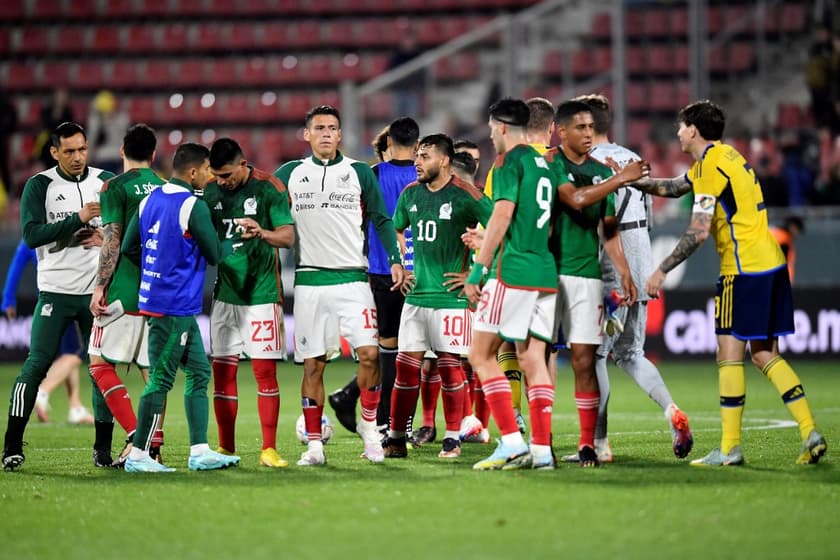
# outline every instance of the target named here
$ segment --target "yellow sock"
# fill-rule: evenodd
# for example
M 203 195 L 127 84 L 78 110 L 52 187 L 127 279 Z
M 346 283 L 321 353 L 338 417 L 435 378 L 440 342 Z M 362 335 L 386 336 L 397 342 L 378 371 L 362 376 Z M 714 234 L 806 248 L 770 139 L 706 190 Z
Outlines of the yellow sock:
M 721 446 L 722 453 L 728 454 L 734 446 L 740 445 L 741 435 L 741 424 L 745 400 L 745 378 L 743 362 L 733 361 L 718 361 L 722 435 Z
M 522 380 L 522 372 L 515 352 L 500 352 L 497 358 L 498 364 L 504 372 L 510 384 L 511 390 L 511 398 L 513 407 L 517 410 L 521 410 Z
M 815 421 L 809 407 L 805 393 L 798 376 L 783 357 L 778 356 L 765 365 L 762 371 L 774 385 L 780 394 L 785 405 L 798 424 L 802 440 L 804 441 L 815 427 Z

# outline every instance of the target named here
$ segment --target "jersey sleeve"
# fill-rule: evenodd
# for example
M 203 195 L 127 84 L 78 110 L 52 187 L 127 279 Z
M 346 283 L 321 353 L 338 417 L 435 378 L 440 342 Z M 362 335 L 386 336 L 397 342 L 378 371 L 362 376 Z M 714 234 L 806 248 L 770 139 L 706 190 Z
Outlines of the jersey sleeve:
M 721 169 L 718 164 L 717 152 L 710 150 L 702 160 L 694 163 L 687 173 L 687 177 L 693 188 L 695 195 L 708 195 L 718 198 L 728 183 L 728 178 Z
M 379 185 L 370 167 L 363 163 L 358 162 L 351 165 L 356 172 L 360 182 L 362 199 L 366 218 L 373 226 L 383 246 L 388 254 L 389 264 L 398 264 L 402 262 L 393 222 L 387 211 Z
M 502 165 L 495 165 L 491 173 L 493 189 L 493 201 L 506 200 L 516 202 L 518 199 L 521 169 L 517 162 L 508 157 L 504 161 Z
M 49 180 L 41 176 L 36 175 L 28 180 L 24 188 L 21 198 L 21 225 L 22 237 L 28 247 L 35 248 L 70 236 L 83 225 L 77 211 L 60 221 L 53 223 L 47 223 L 46 210 L 46 196 Z
M 267 195 L 269 202 L 269 214 L 272 228 L 276 228 L 281 226 L 295 224 L 291 213 L 288 194 L 284 184 L 274 177 L 270 184 L 270 188 Z
M 195 201 L 189 217 L 188 226 L 190 234 L 198 246 L 202 254 L 210 265 L 216 265 L 221 259 L 221 245 L 215 229 L 212 222 L 209 209 L 206 203 L 199 199 Z
M 473 208 L 476 220 L 482 225 L 486 227 L 493 210 L 493 201 L 486 195 L 475 200 Z
M 407 197 L 408 189 L 405 189 L 400 195 L 397 201 L 393 218 L 394 228 L 398 231 L 402 231 L 409 227 L 410 223 L 408 217 L 405 206 Z
M 3 288 L 2 305 L 0 311 L 4 311 L 10 307 L 16 307 L 16 293 L 23 271 L 28 263 L 31 261 L 36 263 L 35 251 L 27 247 L 25 243 L 21 241 L 18 246 L 8 270 Z
M 125 193 L 124 189 L 117 185 L 111 179 L 104 184 L 100 194 L 101 216 L 103 225 L 114 223 L 125 224 L 127 218 L 124 213 L 125 205 Z

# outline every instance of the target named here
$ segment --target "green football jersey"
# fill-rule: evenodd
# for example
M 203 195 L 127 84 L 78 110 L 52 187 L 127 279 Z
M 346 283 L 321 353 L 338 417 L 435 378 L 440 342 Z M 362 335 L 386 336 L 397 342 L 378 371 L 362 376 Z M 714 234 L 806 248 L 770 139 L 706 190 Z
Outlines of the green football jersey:
M 239 305 L 255 305 L 269 303 L 278 303 L 282 301 L 281 265 L 278 250 L 259 238 L 243 240 L 237 229 L 236 219 L 248 217 L 255 220 L 262 228 L 270 230 L 280 226 L 293 224 L 289 206 L 288 194 L 280 181 L 272 175 L 251 167 L 251 173 L 247 182 L 238 189 L 233 191 L 220 188 L 215 180 L 206 185 L 203 197 L 209 208 L 220 241 L 232 252 L 219 263 L 214 291 L 214 300 Z
M 485 225 L 492 212 L 492 202 L 478 189 L 453 176 L 441 190 L 431 192 L 425 183 L 414 183 L 405 188 L 398 199 L 393 219 L 395 228 L 399 231 L 411 228 L 413 237 L 415 286 L 406 297 L 406 302 L 413 305 L 438 309 L 460 309 L 468 307 L 468 300 L 458 295 L 460 290 L 449 292 L 443 282 L 447 279 L 443 273 L 466 271 L 471 265 L 471 252 L 464 244 L 461 237 L 467 227 L 474 227 L 478 223 Z
M 112 223 L 121 225 L 124 230 L 132 216 L 137 213 L 140 202 L 151 192 L 166 182 L 150 168 L 134 168 L 105 182 L 100 192 L 101 215 L 103 226 Z M 120 300 L 125 311 L 131 313 L 138 313 L 138 295 L 140 284 L 140 268 L 128 258 L 119 258 L 107 291 L 107 304 Z
M 601 279 L 601 269 L 599 260 L 600 242 L 598 226 L 603 217 L 615 215 L 615 196 L 612 192 L 602 201 L 587 207 L 579 212 L 565 207 L 559 208 L 555 215 L 554 229 L 551 245 L 557 259 L 558 274 L 597 279 Z M 577 188 L 599 183 L 613 175 L 612 169 L 589 157 L 582 164 L 576 164 L 570 161 L 561 150 L 555 148 L 546 153 L 546 158 L 558 174 L 562 171 L 566 175 L 560 176 L 561 182 L 570 182 Z
M 518 145 L 497 157 L 492 171 L 493 201 L 506 200 L 514 202 L 516 206 L 510 225 L 499 248 L 491 275 L 510 287 L 545 291 L 557 291 L 557 282 L 555 261 L 549 250 L 549 238 L 552 210 L 555 199 L 556 176 L 542 155 L 531 146 Z

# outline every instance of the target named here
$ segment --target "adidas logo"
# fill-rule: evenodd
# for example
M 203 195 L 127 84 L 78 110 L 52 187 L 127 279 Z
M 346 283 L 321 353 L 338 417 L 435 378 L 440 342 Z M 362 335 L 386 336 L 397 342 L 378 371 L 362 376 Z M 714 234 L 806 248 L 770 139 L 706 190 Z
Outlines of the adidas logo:
M 59 194 L 56 198 L 55 200 L 56 202 L 61 201 L 65 201 L 66 199 L 64 195 L 63 194 Z
M 409 210 L 409 212 L 415 212 L 419 211 L 417 209 L 416 203 L 414 206 L 413 204 Z
M 214 210 L 223 210 L 223 207 L 221 202 L 218 202 L 216 206 L 215 205 Z
M 300 181 L 302 183 L 309 183 L 310 181 L 308 176 L 304 176 Z
M 150 229 L 149 227 L 148 233 L 153 234 L 157 234 L 159 233 L 160 225 L 160 221 L 157 221 Z
M 271 344 L 267 344 L 262 350 L 264 352 L 273 352 L 274 350 L 273 346 Z

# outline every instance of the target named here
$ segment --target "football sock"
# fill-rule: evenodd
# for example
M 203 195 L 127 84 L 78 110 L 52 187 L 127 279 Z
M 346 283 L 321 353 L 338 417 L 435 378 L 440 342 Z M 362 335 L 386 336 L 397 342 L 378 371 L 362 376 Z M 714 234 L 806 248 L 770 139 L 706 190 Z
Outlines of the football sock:
M 521 410 L 522 380 L 522 372 L 515 352 L 500 352 L 497 357 L 497 361 L 509 382 L 511 387 L 511 394 L 512 406 L 517 410 Z
M 806 440 L 811 431 L 816 427 L 805 393 L 798 376 L 785 359 L 779 355 L 765 365 L 762 371 L 774 385 L 781 396 L 782 400 L 798 424 L 802 441 Z
M 110 453 L 112 443 L 113 429 L 114 425 L 113 422 L 106 422 L 94 421 L 95 431 L 95 439 L 93 448 L 99 450 L 105 450 Z
M 510 384 L 505 376 L 499 376 L 497 377 L 485 380 L 483 384 L 485 398 L 492 413 L 492 416 L 498 427 L 501 435 L 504 436 L 515 433 L 521 437 L 516 420 L 515 413 L 511 404 L 511 389 Z
M 213 397 L 213 404 L 219 436 L 219 446 L 232 453 L 236 451 L 235 442 L 235 424 L 238 411 L 238 397 L 237 380 L 238 356 L 233 356 L 213 357 L 213 365 L 212 363 L 214 388 Z
M 381 385 L 376 385 L 368 389 L 361 389 L 360 393 L 361 411 L 360 417 L 362 421 L 375 423 L 377 418 L 377 412 L 381 391 Z
M 302 404 L 303 412 L 305 423 L 305 428 L 310 442 L 317 441 L 320 443 L 321 435 L 321 420 L 323 413 L 323 405 L 318 406 L 315 400 L 307 397 L 302 397 Z
M 277 380 L 276 363 L 274 359 L 252 359 L 252 366 L 257 384 L 257 405 L 260 421 L 262 436 L 262 449 L 276 448 L 276 436 L 280 402 L 279 389 Z
M 453 356 L 438 357 L 438 368 L 442 381 L 444 414 L 447 431 L 459 431 L 464 414 L 465 379 L 460 364 L 460 360 Z
M 207 369 L 206 361 L 196 359 L 193 363 L 189 363 L 183 367 L 185 375 L 184 406 L 188 427 L 190 445 L 203 444 L 208 443 L 209 406 L 207 393 L 210 376 L 210 371 L 202 372 L 201 369 Z M 152 435 L 152 442 L 154 442 L 154 433 L 162 429 L 166 405 L 166 392 L 163 392 L 159 406 L 155 403 L 155 412 L 157 416 L 154 427 L 155 430 Z M 197 372 L 196 368 L 200 368 Z
M 550 385 L 533 385 L 528 388 L 528 394 L 529 410 L 531 426 L 531 442 L 536 445 L 550 445 L 551 441 L 551 426 L 552 410 L 555 394 L 554 387 Z
M 95 382 L 91 381 L 91 394 L 92 410 L 95 421 L 109 423 L 113 424 L 114 418 L 101 391 Z M 34 405 L 34 398 L 33 400 L 33 407 Z
M 198 456 L 206 452 L 210 451 L 210 446 L 206 443 L 202 443 L 200 444 L 190 445 L 190 456 L 193 457 Z
M 442 381 L 435 365 L 435 369 L 427 373 L 421 371 L 420 395 L 421 397 L 423 417 L 422 426 L 426 426 L 435 427 L 435 417 L 437 402 L 441 388 Z
M 475 389 L 477 385 L 477 377 L 467 359 L 460 360 L 462 369 L 464 373 L 467 383 L 467 390 L 471 406 L 475 402 Z M 471 411 L 466 414 L 472 413 Z
M 405 353 L 398 353 L 395 361 L 396 373 L 396 378 L 391 400 L 390 425 L 392 432 L 401 432 L 404 436 L 404 430 L 416 406 L 419 394 L 422 361 L 415 358 Z M 395 435 L 391 437 L 399 437 L 399 434 Z
M 733 447 L 741 444 L 741 424 L 745 401 L 745 378 L 743 362 L 737 361 L 718 361 L 722 437 L 721 442 L 721 452 L 725 454 L 729 453 Z
M 603 439 L 607 438 L 608 426 L 608 405 L 610 394 L 610 385 L 608 373 L 607 358 L 596 355 L 595 368 L 600 394 L 598 412 L 594 435 L 595 439 Z
M 379 348 L 379 358 L 381 377 L 381 390 L 380 399 L 377 411 L 377 425 L 388 425 L 391 406 L 391 398 L 396 376 L 396 360 L 398 352 L 396 348 L 386 348 L 380 345 Z
M 110 411 L 114 418 L 127 433 L 133 432 L 136 428 L 137 420 L 128 391 L 118 376 L 113 364 L 105 363 L 103 364 L 90 365 L 90 375 L 101 392 Z
M 575 401 L 578 412 L 580 425 L 580 434 L 579 447 L 587 445 L 594 448 L 594 435 L 595 425 L 597 421 L 597 414 L 599 403 L 599 392 L 589 392 L 575 391 Z
M 490 410 L 485 397 L 483 388 L 480 384 L 476 384 L 474 392 L 474 405 L 475 415 L 485 428 L 487 428 L 490 417 Z
M 156 429 L 152 437 L 152 446 L 162 446 L 164 443 L 164 429 Z M 164 418 L 162 414 L 161 421 L 162 425 Z M 165 416 L 165 411 L 164 414 Z

